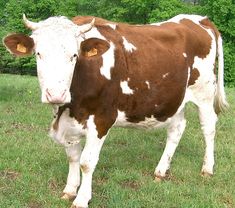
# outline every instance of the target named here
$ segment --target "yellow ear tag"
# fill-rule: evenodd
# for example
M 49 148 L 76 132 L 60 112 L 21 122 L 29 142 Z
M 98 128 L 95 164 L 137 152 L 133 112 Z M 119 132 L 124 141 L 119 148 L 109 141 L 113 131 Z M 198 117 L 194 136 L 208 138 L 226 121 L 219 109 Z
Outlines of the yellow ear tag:
M 88 57 L 94 56 L 98 54 L 98 50 L 96 48 L 92 48 L 92 49 L 84 54 Z
M 18 52 L 25 53 L 27 52 L 27 49 L 23 44 L 19 43 L 18 45 L 17 43 L 17 48 L 16 49 Z

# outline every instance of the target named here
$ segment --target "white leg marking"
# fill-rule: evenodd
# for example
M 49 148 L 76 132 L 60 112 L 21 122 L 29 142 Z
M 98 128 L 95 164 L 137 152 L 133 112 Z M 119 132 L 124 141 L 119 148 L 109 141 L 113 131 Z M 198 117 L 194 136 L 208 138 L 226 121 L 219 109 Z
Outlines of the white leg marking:
M 75 144 L 77 145 L 72 145 L 68 147 L 65 148 L 69 161 L 69 172 L 68 174 L 66 187 L 64 188 L 63 193 L 67 194 L 67 197 L 72 196 L 76 196 L 77 189 L 80 184 L 80 164 L 81 148 L 80 144 Z M 62 196 L 65 197 L 66 197 L 66 195 Z
M 166 144 L 165 149 L 161 158 L 155 170 L 155 176 L 158 178 L 166 177 L 165 176 L 166 171 L 170 168 L 170 163 L 176 149 L 183 133 L 186 125 L 186 121 L 184 118 L 184 111 L 182 110 L 181 112 L 173 117 L 171 122 L 167 130 L 168 135 Z
M 88 203 L 91 198 L 92 192 L 92 176 L 99 158 L 99 154 L 106 136 L 102 137 L 104 138 L 99 139 L 98 136 L 95 123 L 94 122 L 94 116 L 90 116 L 87 123 L 87 134 L 86 143 L 83 151 L 81 157 L 80 162 L 82 173 L 82 182 L 76 198 L 73 203 L 74 206 L 79 207 L 88 207 Z
M 210 104 L 202 106 L 199 106 L 199 116 L 202 130 L 204 135 L 206 147 L 204 159 L 204 162 L 202 168 L 202 174 L 207 174 L 211 175 L 213 174 L 214 158 L 214 143 L 215 131 L 215 127 L 217 119 L 217 116 L 214 110 L 213 106 L 213 102 Z

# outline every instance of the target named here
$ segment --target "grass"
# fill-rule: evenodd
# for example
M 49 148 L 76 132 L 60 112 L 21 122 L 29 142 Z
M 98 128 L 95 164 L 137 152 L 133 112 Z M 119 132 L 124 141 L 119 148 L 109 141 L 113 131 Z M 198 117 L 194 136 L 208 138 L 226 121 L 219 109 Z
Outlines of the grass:
M 211 178 L 204 178 L 200 176 L 200 172 L 204 150 L 204 142 L 198 121 L 197 112 L 193 105 L 188 105 L 186 110 L 187 128 L 173 158 L 170 180 L 159 183 L 154 182 L 153 177 L 154 170 L 162 154 L 165 143 L 166 131 L 162 129 L 151 131 L 144 131 L 140 130 L 113 128 L 102 150 L 99 163 L 94 174 L 93 185 L 93 198 L 90 205 L 91 208 L 191 208 L 230 208 L 235 207 L 235 118 L 235 88 L 226 90 L 231 107 L 229 112 L 220 116 L 217 126 L 215 175 Z M 8 75 L 0 74 L 0 207 L 7 208 L 56 208 L 69 207 L 72 203 L 60 200 L 60 195 L 64 187 L 67 178 L 68 166 L 64 149 L 53 142 L 48 136 L 48 129 L 52 119 L 51 106 L 40 104 L 40 92 L 36 77 Z

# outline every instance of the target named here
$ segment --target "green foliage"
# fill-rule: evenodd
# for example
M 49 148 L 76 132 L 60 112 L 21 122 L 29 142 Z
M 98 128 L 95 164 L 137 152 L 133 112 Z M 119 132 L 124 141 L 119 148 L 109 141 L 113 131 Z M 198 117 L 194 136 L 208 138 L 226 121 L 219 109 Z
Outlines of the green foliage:
M 25 1 L 17 0 L 0 0 L 0 8 L 3 8 L 0 14 L 0 38 L 4 37 L 7 33 L 16 32 L 29 33 L 22 23 L 22 14 L 25 13 L 32 21 L 39 21 L 48 18 L 49 16 L 62 15 L 70 17 L 78 15 L 91 15 L 105 18 L 113 21 L 126 22 L 136 24 L 143 24 L 162 21 L 181 13 L 207 15 L 216 25 L 222 34 L 224 42 L 225 68 L 225 81 L 228 86 L 235 86 L 235 13 L 235 5 L 234 0 L 166 0 L 98 0 L 66 0 L 62 1 L 52 0 L 29 0 Z M 35 61 L 33 57 L 22 60 L 14 59 L 8 54 L 0 42 L 0 72 L 11 72 L 23 74 L 35 74 Z

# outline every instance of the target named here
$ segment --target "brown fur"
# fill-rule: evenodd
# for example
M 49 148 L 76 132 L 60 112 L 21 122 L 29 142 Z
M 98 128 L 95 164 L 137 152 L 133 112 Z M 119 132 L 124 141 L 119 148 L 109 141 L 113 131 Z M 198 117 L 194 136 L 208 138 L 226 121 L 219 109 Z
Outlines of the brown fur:
M 202 58 L 206 57 L 210 50 L 211 38 L 201 27 L 190 20 L 185 19 L 181 20 L 181 24 L 171 23 L 165 23 L 160 26 L 145 25 L 140 27 L 121 23 L 116 23 L 116 31 L 106 24 L 111 22 L 96 17 L 95 26 L 98 30 L 108 41 L 112 41 L 115 46 L 115 65 L 111 70 L 111 81 L 100 74 L 100 69 L 103 63 L 101 55 L 109 48 L 108 42 L 94 38 L 89 39 L 84 41 L 81 46 L 81 55 L 77 61 L 71 86 L 72 102 L 60 108 L 59 115 L 66 108 L 70 108 L 70 114 L 74 117 L 81 123 L 85 124 L 90 115 L 94 115 L 99 139 L 106 134 L 116 120 L 118 110 L 124 111 L 127 117 L 129 122 L 138 122 L 142 121 L 147 117 L 153 116 L 160 121 L 164 121 L 168 118 L 174 115 L 184 99 L 188 75 L 188 68 L 190 68 L 190 77 L 188 85 L 193 85 L 200 75 L 197 69 L 192 69 L 193 62 L 195 56 Z M 135 92 L 131 95 L 123 94 L 120 86 L 120 82 L 129 79 L 128 86 Z M 79 25 L 89 23 L 95 17 L 77 17 L 72 20 Z M 125 50 L 122 37 L 133 44 L 137 49 L 131 53 Z M 85 54 L 93 48 L 98 49 L 98 54 L 88 57 Z M 209 27 L 211 27 L 206 20 L 201 23 Z M 150 83 L 150 90 L 146 84 L 145 81 Z M 184 53 L 188 54 L 186 58 L 182 55 Z

